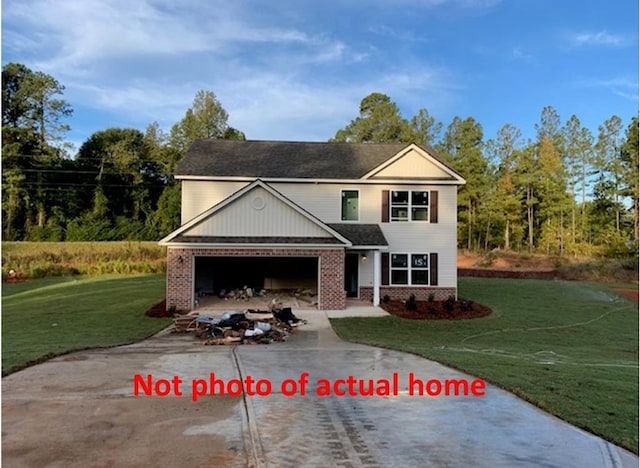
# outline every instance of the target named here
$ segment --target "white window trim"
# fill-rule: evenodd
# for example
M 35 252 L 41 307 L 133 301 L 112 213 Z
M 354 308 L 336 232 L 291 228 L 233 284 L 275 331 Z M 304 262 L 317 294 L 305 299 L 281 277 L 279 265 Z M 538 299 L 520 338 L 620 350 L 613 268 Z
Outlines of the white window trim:
M 341 216 L 340 217 L 340 222 L 347 223 L 356 223 L 360 222 L 360 206 L 361 208 L 360 199 L 361 199 L 360 194 L 360 189 L 356 188 L 341 188 L 340 194 L 340 198 L 339 203 L 340 203 L 339 208 Z M 342 206 L 343 194 L 345 191 L 357 192 L 358 196 L 358 211 L 356 220 L 343 220 Z
M 398 223 L 430 223 L 430 209 L 431 195 L 429 190 L 416 190 L 412 189 L 402 190 L 395 190 L 391 189 L 389 193 L 389 222 Z M 429 203 L 425 206 L 421 205 L 419 207 L 423 208 L 427 207 L 427 219 L 423 220 L 414 220 L 412 217 L 412 192 L 426 192 L 428 195 L 428 199 Z M 393 197 L 393 192 L 408 192 L 408 204 L 406 205 L 407 211 L 407 221 L 393 219 L 393 207 L 394 207 L 392 199 Z
M 431 257 L 429 252 L 389 252 L 389 280 L 388 282 L 390 287 L 426 287 L 431 286 L 431 264 L 430 266 Z M 412 270 L 421 271 L 427 271 L 427 284 L 412 284 Z M 392 274 L 393 270 L 398 270 L 407 271 L 407 284 L 397 284 L 392 282 Z M 426 255 L 428 264 L 428 267 L 424 268 L 413 268 L 411 255 Z M 393 267 L 393 255 L 407 255 L 407 267 L 403 268 Z

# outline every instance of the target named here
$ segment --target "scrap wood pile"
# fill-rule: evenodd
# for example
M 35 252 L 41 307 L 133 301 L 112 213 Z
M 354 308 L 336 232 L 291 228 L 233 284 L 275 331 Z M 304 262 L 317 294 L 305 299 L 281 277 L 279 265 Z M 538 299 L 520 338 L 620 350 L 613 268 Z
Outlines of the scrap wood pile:
M 217 294 L 218 298 L 227 301 L 249 301 L 255 298 L 267 298 L 272 297 L 276 300 L 279 295 L 285 295 L 295 299 L 303 301 L 311 305 L 317 305 L 317 291 L 310 289 L 262 289 L 258 290 L 245 285 L 241 288 L 231 289 L 220 289 Z M 196 293 L 196 305 L 200 305 L 200 300 L 207 297 L 209 294 L 198 290 Z
M 282 308 L 274 307 L 269 311 L 250 310 L 243 311 L 225 312 L 219 317 L 206 314 L 182 315 L 176 314 L 174 318 L 174 331 L 193 331 L 196 337 L 204 339 L 203 344 L 208 345 L 249 344 L 267 344 L 286 341 L 287 336 L 292 332 L 294 328 L 307 322 L 295 316 L 290 307 Z

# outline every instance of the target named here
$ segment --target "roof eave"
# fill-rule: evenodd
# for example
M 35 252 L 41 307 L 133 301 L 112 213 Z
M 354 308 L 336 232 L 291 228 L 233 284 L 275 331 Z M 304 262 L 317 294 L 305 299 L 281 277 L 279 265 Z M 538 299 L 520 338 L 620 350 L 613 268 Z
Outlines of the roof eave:
M 205 248 L 246 249 L 255 248 L 282 249 L 334 249 L 352 248 L 351 244 L 315 244 L 311 243 L 303 244 L 295 244 L 289 243 L 285 244 L 261 243 L 210 243 L 174 242 L 170 241 L 162 244 L 161 245 L 173 248 L 181 248 L 194 249 Z
M 342 184 L 353 184 L 374 185 L 387 184 L 410 185 L 463 185 L 467 183 L 463 178 L 456 179 L 426 178 L 418 179 L 414 178 L 364 179 L 360 178 L 356 179 L 337 179 L 315 178 L 296 178 L 274 177 L 264 177 L 259 179 L 267 183 L 299 183 L 314 184 L 319 183 Z M 250 182 L 255 180 L 255 177 L 245 176 L 209 176 L 187 175 L 177 175 L 173 178 L 177 180 L 208 181 L 241 182 Z

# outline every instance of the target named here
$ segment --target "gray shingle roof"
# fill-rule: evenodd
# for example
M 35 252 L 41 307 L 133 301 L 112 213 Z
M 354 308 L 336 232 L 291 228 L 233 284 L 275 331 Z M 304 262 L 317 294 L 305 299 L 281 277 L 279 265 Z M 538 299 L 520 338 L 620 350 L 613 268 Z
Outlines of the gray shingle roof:
M 257 141 L 203 139 L 195 141 L 178 165 L 176 172 L 176 176 L 203 176 L 273 178 L 315 178 L 338 179 L 358 179 L 394 156 L 410 144 L 406 143 L 379 144 L 375 143 L 331 143 L 309 142 Z M 432 148 L 422 148 L 445 165 Z
M 327 224 L 327 225 L 346 238 L 355 246 L 388 246 L 388 243 L 378 224 L 358 224 L 336 223 Z

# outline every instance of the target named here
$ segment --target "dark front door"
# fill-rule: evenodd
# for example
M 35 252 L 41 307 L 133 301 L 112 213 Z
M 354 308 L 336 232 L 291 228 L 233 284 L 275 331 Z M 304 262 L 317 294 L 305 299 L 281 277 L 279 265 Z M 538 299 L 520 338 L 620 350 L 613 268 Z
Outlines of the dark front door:
M 359 261 L 360 255 L 356 253 L 347 253 L 345 257 L 345 289 L 347 293 L 347 297 L 352 298 L 357 298 L 359 294 L 358 287 L 358 275 Z

